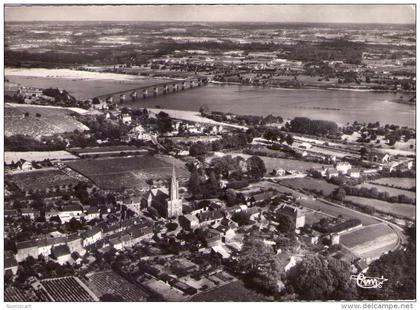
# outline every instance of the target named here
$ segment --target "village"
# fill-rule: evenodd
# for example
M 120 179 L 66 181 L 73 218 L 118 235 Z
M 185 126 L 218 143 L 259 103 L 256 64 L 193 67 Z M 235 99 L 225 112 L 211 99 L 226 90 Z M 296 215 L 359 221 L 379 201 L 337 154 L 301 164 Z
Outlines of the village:
M 415 175 L 415 160 L 413 148 L 404 145 L 414 141 L 415 130 L 392 125 L 354 123 L 342 129 L 329 122 L 299 118 L 284 120 L 280 117 L 251 117 L 213 112 L 204 107 L 177 120 L 175 111 L 160 109 L 133 109 L 123 104 L 130 99 L 117 94 L 117 100 L 92 98 L 88 109 L 76 108 L 69 117 L 83 124 L 88 130 L 35 138 L 45 144 L 62 143 L 63 151 L 37 151 L 10 151 L 5 153 L 5 273 L 7 282 L 13 284 L 4 291 L 10 300 L 57 301 L 179 301 L 208 299 L 220 287 L 235 286 L 235 291 L 250 290 L 237 284 L 248 280 L 243 258 L 263 246 L 270 258 L 278 260 L 278 271 L 282 276 L 274 279 L 257 271 L 266 268 L 262 259 L 255 272 L 261 280 L 267 277 L 276 285 L 259 284 L 258 298 L 271 300 L 265 293 L 292 298 L 288 288 L 290 272 L 306 255 L 317 253 L 347 262 L 354 274 L 368 269 L 370 264 L 384 254 L 404 247 L 407 241 L 405 231 L 414 224 L 415 184 L 407 186 L 397 180 L 411 180 Z M 8 104 L 19 112 L 22 120 L 33 117 L 20 109 L 53 109 L 41 104 L 43 91 L 18 89 L 13 98 L 23 98 L 25 104 Z M 308 122 L 313 125 L 309 133 L 305 128 Z

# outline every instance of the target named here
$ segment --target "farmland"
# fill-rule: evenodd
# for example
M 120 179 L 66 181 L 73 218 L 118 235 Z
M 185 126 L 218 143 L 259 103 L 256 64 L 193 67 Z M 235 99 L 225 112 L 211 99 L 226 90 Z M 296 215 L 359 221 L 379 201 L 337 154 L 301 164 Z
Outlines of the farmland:
M 50 151 L 52 152 L 47 151 L 41 152 L 34 151 L 32 152 L 5 152 L 5 157 L 4 159 L 7 164 L 9 164 L 13 161 L 16 162 L 22 159 L 29 161 L 42 161 L 46 159 L 53 160 L 57 160 L 76 159 L 77 157 L 66 151 Z
M 5 135 L 8 136 L 20 134 L 30 136 L 36 138 L 38 137 L 52 135 L 56 133 L 71 132 L 75 130 L 83 131 L 89 129 L 70 115 L 75 112 L 67 109 L 62 109 L 38 106 L 18 105 L 11 105 L 6 103 L 4 110 L 5 114 Z
M 86 286 L 79 278 L 75 277 L 63 277 L 59 278 L 55 278 L 45 279 L 41 281 L 41 285 L 53 302 L 87 302 L 98 301 L 98 299 Z
M 327 182 L 325 180 L 321 179 L 317 179 L 309 177 L 308 177 L 303 178 L 286 179 L 279 181 L 280 184 L 293 188 L 297 189 L 302 188 L 300 189 L 311 190 L 318 190 L 316 191 L 322 190 L 325 195 L 330 195 L 337 187 L 337 186 Z
M 27 87 L 31 87 L 44 89 L 52 87 L 66 90 L 73 96 L 80 100 L 90 99 L 94 97 L 120 91 L 157 84 L 166 81 L 162 79 L 144 78 L 140 76 L 119 74 L 93 72 L 63 69 L 13 69 L 9 68 L 5 70 L 5 77 L 11 82 L 23 85 Z
M 137 302 L 146 300 L 147 295 L 145 292 L 135 285 L 129 282 L 122 277 L 118 274 L 111 270 L 109 271 L 104 271 L 88 274 L 87 277 L 89 280 L 88 285 L 96 295 L 100 297 L 104 295 L 108 294 L 116 296 L 120 296 L 124 301 L 129 302 Z
M 146 180 L 151 179 L 165 179 L 170 177 L 172 169 L 172 162 L 169 158 L 162 156 L 154 156 L 147 155 L 143 156 L 138 156 L 111 158 L 87 159 L 66 162 L 69 167 L 87 177 L 100 187 L 108 189 L 130 188 L 137 187 L 147 188 Z M 177 177 L 187 177 L 188 173 L 185 168 L 183 162 L 174 159 L 173 164 L 176 166 Z
M 266 181 L 260 181 L 262 182 L 255 183 L 250 185 L 249 188 L 258 188 L 266 190 L 270 189 L 274 189 L 280 193 L 286 194 L 290 194 L 291 195 L 297 199 L 306 198 L 307 196 L 297 191 L 284 186 L 272 182 Z
M 379 256 L 383 253 L 388 251 L 394 248 L 398 241 L 398 237 L 392 229 L 388 225 L 381 223 L 382 224 L 373 225 L 352 231 L 348 233 L 342 234 L 340 237 L 340 242 L 345 246 L 351 249 L 356 255 L 364 257 L 375 257 Z
M 416 197 L 416 193 L 414 192 L 408 191 L 390 187 L 373 184 L 368 183 L 364 183 L 357 186 L 357 187 L 362 188 L 369 188 L 367 189 L 373 188 L 377 188 L 378 192 L 388 192 L 390 196 L 393 196 L 404 195 L 412 199 L 415 199 Z
M 330 167 L 330 165 L 326 165 L 322 164 L 291 159 L 275 158 L 263 156 L 259 156 L 264 162 L 268 172 L 279 169 L 289 170 L 306 171 L 312 168 Z M 240 153 L 230 152 L 225 155 L 240 156 L 246 159 L 252 156 L 251 155 Z
M 414 178 L 403 178 L 389 177 L 387 178 L 383 178 L 377 179 L 373 182 L 375 183 L 387 186 L 394 186 L 403 188 L 410 189 L 416 186 L 416 179 Z
M 32 171 L 13 174 L 7 176 L 7 180 L 16 184 L 20 189 L 24 191 L 35 190 L 43 190 L 47 188 L 54 188 L 57 186 L 73 186 L 77 184 L 78 180 L 68 176 L 59 170 L 52 168 L 47 169 L 37 170 Z
M 351 218 L 359 219 L 362 223 L 362 224 L 366 226 L 378 223 L 378 220 L 371 217 L 362 213 L 346 208 L 342 208 L 331 205 L 319 200 L 300 200 L 300 205 L 309 209 L 320 211 L 332 216 L 337 217 L 341 215 L 344 219 L 353 219 Z
M 344 199 L 347 201 L 352 202 L 357 204 L 369 206 L 380 212 L 392 214 L 398 216 L 406 217 L 411 219 L 415 219 L 415 206 L 413 205 L 398 203 L 391 203 L 384 201 L 373 199 L 362 197 L 348 196 Z

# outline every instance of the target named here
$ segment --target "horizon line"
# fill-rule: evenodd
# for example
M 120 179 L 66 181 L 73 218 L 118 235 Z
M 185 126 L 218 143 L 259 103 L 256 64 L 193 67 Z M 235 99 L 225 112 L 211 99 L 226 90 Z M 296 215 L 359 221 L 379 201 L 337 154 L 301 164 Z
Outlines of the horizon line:
M 167 20 L 49 20 L 35 19 L 33 20 L 12 20 L 4 21 L 5 23 L 16 22 L 73 22 L 149 22 L 154 23 L 159 22 L 186 23 L 230 23 L 235 24 L 242 23 L 259 24 L 257 23 L 266 24 L 343 24 L 374 25 L 416 25 L 417 21 L 413 23 L 385 22 L 337 22 L 333 21 L 329 22 L 309 21 L 289 21 L 285 22 L 279 21 L 245 21 L 247 20 L 239 21 L 207 21 L 203 20 L 189 21 Z

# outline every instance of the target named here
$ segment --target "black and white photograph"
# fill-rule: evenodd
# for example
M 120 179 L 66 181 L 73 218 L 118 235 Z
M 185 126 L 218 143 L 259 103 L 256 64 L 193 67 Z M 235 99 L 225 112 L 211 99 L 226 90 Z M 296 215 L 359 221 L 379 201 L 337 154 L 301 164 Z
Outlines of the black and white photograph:
M 3 152 L 3 303 L 10 309 L 42 309 L 42 304 L 96 302 L 89 308 L 116 301 L 142 308 L 149 302 L 272 302 L 285 309 L 303 302 L 329 301 L 344 310 L 355 302 L 362 309 L 375 309 L 376 302 L 388 303 L 398 310 L 415 309 L 416 295 L 416 2 L 398 3 L 233 3 L 95 3 L 32 3 L 23 1 L 3 4 Z

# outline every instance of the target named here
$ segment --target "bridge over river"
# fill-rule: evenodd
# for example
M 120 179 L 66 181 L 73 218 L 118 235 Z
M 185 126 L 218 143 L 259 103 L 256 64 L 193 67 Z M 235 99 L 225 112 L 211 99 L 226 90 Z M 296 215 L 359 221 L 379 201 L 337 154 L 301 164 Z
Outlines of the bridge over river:
M 139 99 L 146 99 L 150 97 L 155 97 L 161 95 L 165 95 L 194 88 L 199 87 L 206 85 L 209 81 L 208 77 L 196 77 L 198 78 L 193 78 L 181 80 L 174 80 L 166 81 L 150 85 L 137 87 L 135 88 L 104 94 L 96 97 L 102 101 L 105 101 L 109 103 L 120 103 L 133 101 L 134 102 Z

